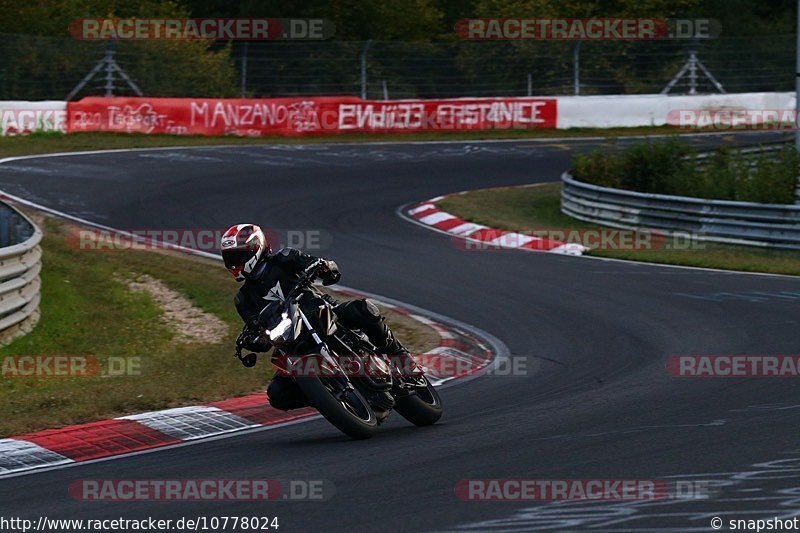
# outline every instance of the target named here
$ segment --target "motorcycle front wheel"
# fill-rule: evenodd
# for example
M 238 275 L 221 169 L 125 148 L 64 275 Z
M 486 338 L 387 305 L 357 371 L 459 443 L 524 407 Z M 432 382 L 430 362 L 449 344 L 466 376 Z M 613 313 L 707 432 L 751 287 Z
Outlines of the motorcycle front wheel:
M 417 378 L 420 382 L 411 394 L 402 398 L 398 398 L 394 410 L 411 423 L 418 426 L 425 426 L 434 424 L 441 418 L 443 411 L 441 400 L 438 393 L 428 379 L 424 376 Z
M 305 394 L 313 407 L 319 411 L 325 419 L 344 433 L 354 439 L 366 439 L 372 437 L 377 427 L 377 420 L 373 411 L 361 393 L 354 389 L 342 378 L 301 377 L 297 379 L 297 384 Z

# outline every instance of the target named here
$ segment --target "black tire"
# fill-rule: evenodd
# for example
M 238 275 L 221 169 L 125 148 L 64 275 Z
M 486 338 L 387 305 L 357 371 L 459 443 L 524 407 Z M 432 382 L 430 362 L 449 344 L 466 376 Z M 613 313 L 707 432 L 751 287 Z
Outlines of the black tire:
M 349 394 L 352 401 L 356 406 L 354 411 L 361 411 L 361 416 L 349 409 L 333 395 L 319 377 L 305 377 L 297 379 L 298 385 L 306 395 L 310 402 L 323 416 L 327 420 L 342 432 L 354 439 L 367 439 L 372 437 L 377 427 L 377 420 L 372 410 L 362 395 L 356 390 L 352 390 Z
M 425 376 L 426 386 L 417 388 L 414 394 L 398 399 L 394 410 L 411 423 L 418 426 L 427 426 L 436 423 L 442 416 L 443 410 L 439 394 Z

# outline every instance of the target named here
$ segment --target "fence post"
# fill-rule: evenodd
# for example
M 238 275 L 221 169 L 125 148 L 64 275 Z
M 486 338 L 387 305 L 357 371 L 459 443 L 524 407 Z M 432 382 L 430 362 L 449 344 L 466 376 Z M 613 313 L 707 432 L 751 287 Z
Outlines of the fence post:
M 697 92 L 697 59 L 696 52 L 692 49 L 689 53 L 690 57 L 689 62 L 689 83 L 690 87 L 689 94 L 694 96 Z
M 141 90 L 119 66 L 114 59 L 113 39 L 109 39 L 103 58 L 98 61 L 90 71 L 72 90 L 64 99 L 70 101 L 75 96 L 99 73 L 105 69 L 105 96 L 109 97 L 113 96 L 114 88 L 114 72 L 116 71 L 120 76 L 137 95 L 141 97 L 143 93 Z
M 576 41 L 573 52 L 573 61 L 574 79 L 573 83 L 574 87 L 574 95 L 580 95 L 580 52 L 581 40 Z
M 243 46 L 242 56 L 241 63 L 241 78 L 240 82 L 241 88 L 240 87 L 241 98 L 246 98 L 247 69 L 248 51 L 248 41 L 244 41 Z
M 367 77 L 366 64 L 367 52 L 372 41 L 368 39 L 364 44 L 362 48 L 361 57 L 361 98 L 366 100 L 367 94 Z
M 727 93 L 722 85 L 697 57 L 696 51 L 693 47 L 689 52 L 689 57 L 687 61 L 659 94 L 669 94 L 670 90 L 689 72 L 689 90 L 688 94 L 692 95 L 697 94 L 698 83 L 697 82 L 697 69 L 699 69 L 721 94 Z
M 114 89 L 114 62 L 113 39 L 109 39 L 107 45 L 105 55 L 105 97 L 113 97 Z

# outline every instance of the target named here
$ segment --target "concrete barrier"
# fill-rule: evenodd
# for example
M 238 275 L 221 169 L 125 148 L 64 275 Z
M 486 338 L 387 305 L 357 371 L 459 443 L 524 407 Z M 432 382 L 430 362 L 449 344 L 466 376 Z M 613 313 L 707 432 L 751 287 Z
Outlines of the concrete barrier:
M 66 110 L 67 106 L 66 102 L 58 101 L 0 101 L 0 136 L 26 134 L 39 131 L 53 131 L 66 132 L 67 118 Z
M 190 113 L 172 115 L 154 109 L 154 103 L 164 101 L 185 102 L 188 107 L 194 99 L 166 99 L 138 98 L 120 99 L 90 98 L 69 104 L 77 111 L 67 116 L 67 102 L 51 101 L 36 102 L 16 101 L 0 102 L 0 135 L 11 135 L 42 131 L 135 131 L 139 133 L 183 133 L 261 135 L 289 131 L 294 134 L 311 132 L 337 134 L 349 131 L 364 131 L 383 133 L 432 129 L 438 131 L 473 129 L 489 129 L 513 127 L 535 127 L 523 120 L 494 120 L 494 115 L 503 114 L 495 109 L 481 110 L 480 105 L 513 106 L 540 102 L 549 106 L 545 117 L 534 125 L 538 128 L 600 128 L 678 125 L 681 111 L 770 111 L 783 110 L 793 113 L 796 99 L 793 92 L 688 95 L 641 95 L 568 96 L 537 98 L 512 97 L 499 99 L 450 99 L 445 110 L 452 115 L 442 118 L 440 109 L 431 107 L 439 100 L 415 100 L 363 101 L 354 97 L 295 98 L 283 114 L 288 125 L 270 124 L 271 111 L 263 116 L 252 113 L 255 103 L 280 110 L 290 99 L 264 99 L 250 100 L 222 99 L 213 100 L 224 110 L 219 113 L 224 127 L 199 131 Z M 356 129 L 340 126 L 339 116 L 351 112 L 354 107 L 368 109 L 375 121 Z M 417 105 L 420 117 L 427 113 L 433 122 L 430 128 L 412 126 L 409 106 Z M 109 127 L 107 116 L 95 108 L 113 104 L 116 114 Z M 324 101 L 328 115 L 320 115 L 320 110 L 313 106 L 315 100 Z M 327 127 L 319 127 L 325 116 L 337 118 Z M 247 116 L 260 120 L 258 129 L 247 123 Z M 90 105 L 92 113 L 79 110 Z M 445 120 L 445 127 L 437 123 L 439 119 Z
M 795 96 L 793 92 L 779 93 L 746 93 L 685 96 L 651 95 L 570 96 L 557 98 L 558 112 L 557 129 L 577 128 L 600 128 L 623 127 L 678 125 L 676 121 L 670 120 L 683 110 L 793 110 L 795 106 Z

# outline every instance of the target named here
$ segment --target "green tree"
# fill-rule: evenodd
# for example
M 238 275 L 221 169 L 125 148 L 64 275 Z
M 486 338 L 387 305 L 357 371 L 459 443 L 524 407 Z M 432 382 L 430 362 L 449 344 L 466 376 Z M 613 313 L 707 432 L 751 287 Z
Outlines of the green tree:
M 148 0 L 57 0 L 50 2 L 27 2 L 19 0 L 0 0 L 0 34 L 0 47 L 4 60 L 0 67 L 0 91 L 4 98 L 62 98 L 94 65 L 102 56 L 106 43 L 76 40 L 68 34 L 69 22 L 82 18 L 179 18 L 188 16 L 189 12 L 183 5 L 169 1 L 163 2 Z M 199 41 L 120 41 L 115 44 L 116 60 L 146 94 L 151 96 L 192 95 L 229 96 L 236 92 L 236 71 L 227 48 L 214 49 L 214 43 Z

